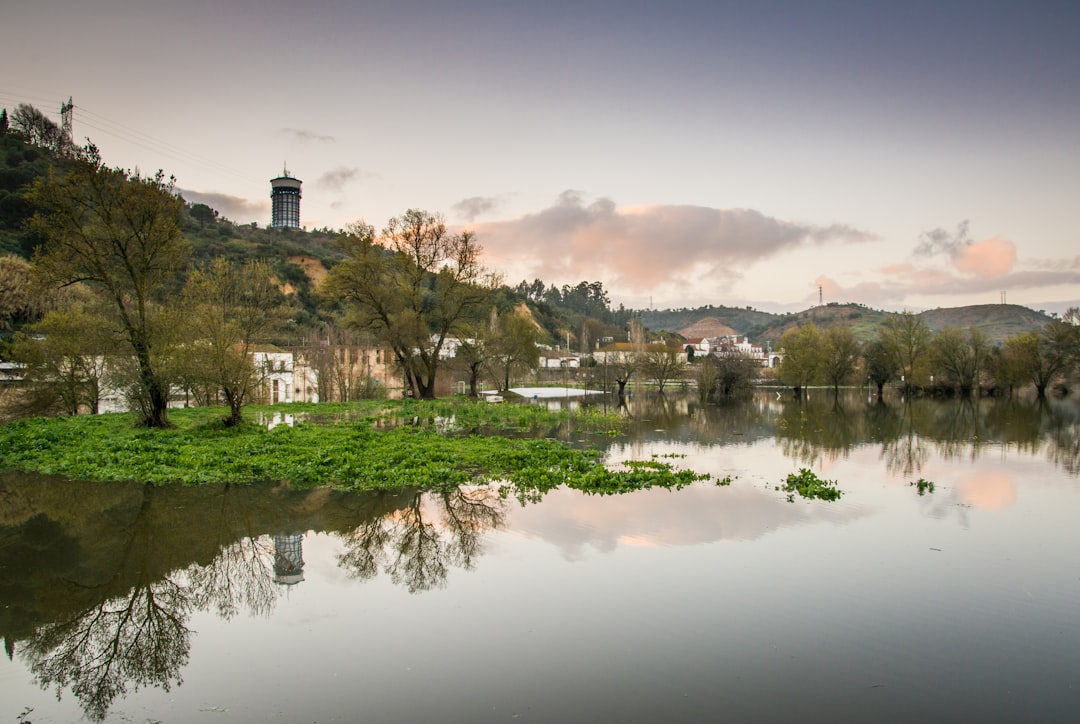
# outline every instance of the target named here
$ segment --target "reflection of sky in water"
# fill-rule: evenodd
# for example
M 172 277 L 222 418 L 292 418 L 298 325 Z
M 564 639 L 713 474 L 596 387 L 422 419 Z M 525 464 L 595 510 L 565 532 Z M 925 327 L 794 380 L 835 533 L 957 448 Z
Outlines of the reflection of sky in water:
M 147 686 L 115 702 L 111 721 L 479 721 L 918 720 L 1068 720 L 1080 704 L 1074 673 L 1080 669 L 1080 584 L 1076 563 L 1080 488 L 1075 475 L 1051 460 L 1045 444 L 1020 448 L 1010 443 L 964 441 L 947 447 L 928 439 L 903 440 L 918 452 L 918 467 L 908 468 L 878 441 L 794 458 L 774 438 L 726 435 L 722 446 L 659 436 L 631 444 L 616 439 L 606 450 L 610 462 L 654 459 L 733 479 L 730 487 L 701 482 L 680 491 L 650 490 L 619 496 L 593 496 L 557 489 L 533 505 L 508 498 L 480 534 L 470 565 L 449 564 L 443 584 L 412 594 L 385 571 L 409 552 L 388 550 L 374 576 L 361 580 L 342 565 L 358 531 L 304 534 L 302 581 L 279 590 L 273 607 L 223 619 L 207 609 L 195 608 L 187 625 L 195 632 L 182 684 L 167 692 Z M 31 684 L 17 650 L 15 661 L 0 660 L 0 720 L 14 721 L 25 706 L 34 707 L 33 722 L 77 720 L 80 711 L 69 693 L 60 702 Z M 386 502 L 374 519 L 394 531 L 420 519 L 445 549 L 455 545 L 445 499 L 429 495 L 412 507 L 406 495 Z M 835 503 L 794 499 L 775 489 L 787 474 L 805 466 L 836 482 L 845 495 Z M 344 503 L 339 495 L 317 490 L 288 500 L 294 514 L 313 516 Z M 921 478 L 935 482 L 935 491 L 922 496 L 909 484 Z M 193 500 L 183 516 L 203 515 Z M 11 523 L 33 519 L 29 508 Z M 272 545 L 248 546 L 253 556 Z M 354 520 L 338 511 L 327 520 Z

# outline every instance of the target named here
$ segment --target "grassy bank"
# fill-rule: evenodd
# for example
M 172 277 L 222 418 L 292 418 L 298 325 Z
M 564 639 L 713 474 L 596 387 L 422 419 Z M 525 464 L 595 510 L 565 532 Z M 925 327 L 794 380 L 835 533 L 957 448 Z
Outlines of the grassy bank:
M 678 487 L 703 477 L 656 460 L 640 461 L 617 471 L 604 467 L 597 450 L 577 450 L 555 440 L 511 438 L 490 431 L 544 431 L 568 424 L 592 432 L 616 434 L 622 422 L 616 415 L 552 412 L 540 406 L 487 404 L 453 400 L 431 402 L 382 400 L 347 404 L 250 407 L 245 413 L 248 420 L 291 414 L 292 425 L 280 424 L 272 428 L 253 422 L 229 429 L 221 424 L 221 408 L 196 408 L 170 411 L 173 430 L 136 429 L 132 415 L 111 415 L 23 420 L 0 426 L 0 469 L 61 475 L 74 479 L 98 481 L 132 480 L 153 484 L 285 481 L 298 486 L 330 486 L 359 490 L 421 488 L 505 482 L 522 491 L 542 491 L 561 485 L 601 493 L 657 486 Z

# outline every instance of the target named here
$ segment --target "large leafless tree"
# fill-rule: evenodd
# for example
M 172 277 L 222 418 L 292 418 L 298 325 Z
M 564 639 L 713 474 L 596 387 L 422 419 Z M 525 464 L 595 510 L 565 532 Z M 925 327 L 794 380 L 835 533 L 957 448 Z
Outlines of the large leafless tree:
M 324 282 L 323 294 L 345 304 L 347 323 L 355 329 L 369 331 L 380 342 L 392 350 L 412 396 L 433 399 L 441 352 L 448 337 L 458 335 L 469 321 L 481 313 L 495 281 L 479 263 L 480 248 L 473 233 L 450 233 L 440 215 L 413 209 L 390 221 L 379 236 L 369 224 L 361 222 L 353 225 L 339 241 L 346 257 L 333 268 Z

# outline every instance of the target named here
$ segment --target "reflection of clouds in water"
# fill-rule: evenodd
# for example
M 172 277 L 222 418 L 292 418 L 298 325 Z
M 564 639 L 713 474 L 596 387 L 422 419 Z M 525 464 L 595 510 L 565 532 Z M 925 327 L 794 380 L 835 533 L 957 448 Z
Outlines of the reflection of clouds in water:
M 778 529 L 806 523 L 849 521 L 867 514 L 864 510 L 842 505 L 792 505 L 778 492 L 742 487 L 717 487 L 704 483 L 678 491 L 655 489 L 614 496 L 589 496 L 573 490 L 559 489 L 548 494 L 541 505 L 529 506 L 513 513 L 512 528 L 529 537 L 541 539 L 557 547 L 567 560 L 584 560 L 591 551 L 610 553 L 620 546 L 687 546 L 725 541 L 753 540 Z
M 1003 510 L 1015 505 L 1017 498 L 1017 489 L 1010 475 L 1003 471 L 996 470 L 992 471 L 978 471 L 963 476 L 957 480 L 955 485 L 958 499 L 962 502 L 984 510 Z

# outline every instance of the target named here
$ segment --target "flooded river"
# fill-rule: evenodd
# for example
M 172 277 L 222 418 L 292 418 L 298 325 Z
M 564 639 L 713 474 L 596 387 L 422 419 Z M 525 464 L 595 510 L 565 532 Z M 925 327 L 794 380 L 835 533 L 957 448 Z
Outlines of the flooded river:
M 629 434 L 585 440 L 572 429 L 558 433 L 573 444 L 603 445 L 610 462 L 657 459 L 711 474 L 715 480 L 684 488 L 599 496 L 562 489 L 528 500 L 487 488 L 371 494 L 292 489 L 287 485 L 180 487 L 85 483 L 0 472 L 0 627 L 6 654 L 0 661 L 0 722 L 182 722 L 839 721 L 1071 721 L 1080 704 L 1080 409 L 1075 401 L 870 400 L 863 393 L 814 391 L 802 403 L 761 391 L 748 401 L 706 408 L 679 394 L 631 400 Z M 803 469 L 837 483 L 839 501 L 807 500 L 779 489 L 787 475 Z

